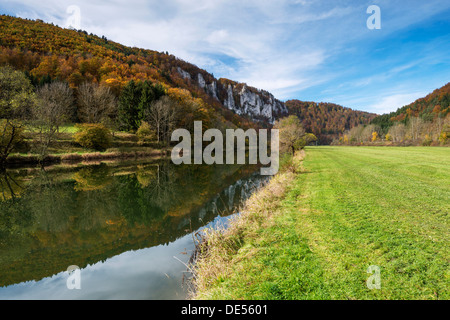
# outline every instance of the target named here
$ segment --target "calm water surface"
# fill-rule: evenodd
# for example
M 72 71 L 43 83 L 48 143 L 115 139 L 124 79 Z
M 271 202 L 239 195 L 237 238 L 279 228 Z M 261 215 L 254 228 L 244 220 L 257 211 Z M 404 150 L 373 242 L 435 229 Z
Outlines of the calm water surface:
M 187 292 L 185 277 L 189 275 L 186 266 L 194 247 L 194 234 L 201 228 L 224 224 L 246 198 L 266 181 L 255 167 L 243 166 L 174 166 L 169 161 L 137 162 L 87 165 L 64 165 L 43 169 L 14 169 L 0 174 L 0 299 L 185 299 Z M 72 265 L 80 266 L 81 290 L 68 290 L 66 283 L 69 275 L 66 269 Z

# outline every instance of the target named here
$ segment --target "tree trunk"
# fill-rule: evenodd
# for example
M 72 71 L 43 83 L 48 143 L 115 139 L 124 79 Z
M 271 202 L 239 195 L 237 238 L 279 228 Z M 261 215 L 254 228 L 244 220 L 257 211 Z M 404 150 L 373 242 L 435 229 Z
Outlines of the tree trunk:
M 0 172 L 5 171 L 6 169 L 6 163 L 7 155 L 1 154 L 0 157 Z

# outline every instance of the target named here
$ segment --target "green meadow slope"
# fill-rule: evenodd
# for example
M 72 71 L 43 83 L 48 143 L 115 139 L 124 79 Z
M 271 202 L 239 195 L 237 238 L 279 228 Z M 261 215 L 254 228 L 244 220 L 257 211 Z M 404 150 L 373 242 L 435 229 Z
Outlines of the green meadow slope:
M 250 219 L 251 210 L 245 213 L 245 220 L 253 223 L 239 223 L 239 233 L 232 229 L 211 246 L 224 246 L 226 250 L 211 249 L 200 263 L 198 276 L 202 284 L 194 297 L 200 299 L 383 299 L 449 299 L 449 276 L 450 148 L 309 147 L 303 162 L 303 173 L 295 175 L 286 191 L 280 198 L 271 217 Z M 371 275 L 367 271 L 368 267 L 374 265 L 380 268 L 381 290 L 367 288 L 367 281 Z M 214 264 L 214 251 L 223 253 L 221 272 L 204 272 L 202 266 Z

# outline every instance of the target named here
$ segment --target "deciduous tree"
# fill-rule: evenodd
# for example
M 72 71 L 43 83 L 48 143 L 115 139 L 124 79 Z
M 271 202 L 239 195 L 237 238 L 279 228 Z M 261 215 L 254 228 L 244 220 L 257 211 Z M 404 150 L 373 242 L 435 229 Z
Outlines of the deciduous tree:
M 36 132 L 33 140 L 35 149 L 42 159 L 46 156 L 50 145 L 55 139 L 60 127 L 74 117 L 74 104 L 73 91 L 66 82 L 53 82 L 38 89 L 37 94 L 37 103 L 32 112 L 33 120 L 33 124 L 32 128 Z
M 35 105 L 35 95 L 30 80 L 21 72 L 8 66 L 0 68 L 0 145 L 0 168 L 4 168 L 6 163 L 6 159 L 16 146 L 23 141 L 23 134 L 25 126 L 25 121 L 30 119 L 31 111 Z
M 81 121 L 85 123 L 99 123 L 109 118 L 115 117 L 117 113 L 117 100 L 110 88 L 94 83 L 85 82 L 79 87 L 78 94 L 78 116 Z
M 297 116 L 292 116 L 287 117 L 281 119 L 275 123 L 274 128 L 280 130 L 280 143 L 283 150 L 292 152 L 292 155 L 294 155 L 296 150 L 302 149 L 305 145 L 305 138 L 306 133 L 300 121 Z
M 168 143 L 170 139 L 170 135 L 174 128 L 177 122 L 179 116 L 177 103 L 171 98 L 165 96 L 160 99 L 152 104 L 150 108 L 145 112 L 145 118 L 148 122 L 154 129 L 156 132 L 156 137 L 158 142 L 164 141 Z

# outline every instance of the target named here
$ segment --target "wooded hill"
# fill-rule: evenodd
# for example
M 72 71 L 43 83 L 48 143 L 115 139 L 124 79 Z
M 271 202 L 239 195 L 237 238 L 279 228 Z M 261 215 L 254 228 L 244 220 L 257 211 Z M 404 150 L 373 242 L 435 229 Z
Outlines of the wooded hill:
M 401 108 L 394 112 L 375 117 L 369 125 L 362 125 L 356 126 L 348 130 L 332 143 L 334 144 L 347 145 L 393 145 L 410 146 L 414 145 L 433 146 L 447 146 L 450 141 L 450 82 L 441 88 L 434 91 L 425 97 L 419 99 L 412 103 Z
M 350 129 L 361 124 L 367 124 L 375 118 L 376 114 L 353 110 L 331 103 L 324 103 L 308 102 L 296 100 L 290 100 L 285 103 L 288 108 L 289 114 L 295 115 L 301 120 L 306 131 L 311 132 L 318 137 L 320 144 L 328 144 L 330 143 L 341 134 Z
M 43 85 L 55 80 L 68 82 L 71 88 L 76 89 L 85 82 L 96 83 L 108 87 L 119 97 L 122 90 L 130 81 L 141 82 L 146 80 L 150 83 L 162 85 L 167 91 L 171 90 L 171 96 L 183 101 L 196 102 L 201 104 L 201 113 L 211 126 L 219 128 L 235 126 L 245 128 L 256 126 L 245 114 L 239 115 L 224 106 L 220 97 L 214 97 L 208 91 L 206 86 L 202 88 L 198 83 L 186 80 L 186 74 L 196 75 L 202 78 L 206 84 L 216 83 L 214 76 L 207 72 L 170 54 L 156 51 L 128 47 L 110 40 L 103 36 L 99 37 L 81 30 L 66 29 L 40 21 L 29 20 L 2 15 L 0 19 L 0 66 L 9 65 L 16 69 L 24 72 L 35 86 Z
M 386 131 L 397 122 L 407 122 L 410 117 L 422 117 L 426 122 L 438 117 L 445 118 L 450 109 L 450 83 L 421 99 L 390 114 L 379 116 L 374 114 L 350 109 L 331 103 L 322 103 L 291 100 L 284 103 L 276 99 L 269 92 L 227 79 L 217 79 L 210 73 L 169 53 L 125 46 L 101 36 L 90 34 L 85 31 L 66 29 L 44 22 L 18 18 L 2 15 L 0 19 L 0 66 L 9 65 L 16 69 L 24 72 L 34 85 L 38 87 L 56 80 L 67 82 L 75 92 L 85 83 L 94 83 L 107 87 L 119 98 L 132 80 L 137 84 L 144 82 L 164 88 L 167 95 L 184 105 L 182 111 L 185 122 L 194 119 L 202 120 L 209 127 L 222 128 L 233 127 L 250 128 L 271 126 L 275 120 L 288 114 L 299 116 L 307 132 L 311 132 L 317 136 L 321 144 L 327 144 L 349 130 L 359 125 L 374 124 Z
M 410 104 L 398 109 L 397 111 L 379 116 L 372 120 L 372 124 L 380 126 L 386 133 L 388 129 L 396 123 L 408 124 L 409 119 L 414 118 L 420 118 L 426 122 L 432 122 L 438 118 L 443 119 L 450 113 L 450 83 L 449 83 L 431 93 L 425 97 L 421 98 Z

